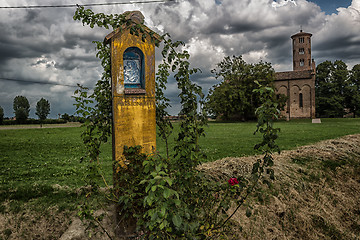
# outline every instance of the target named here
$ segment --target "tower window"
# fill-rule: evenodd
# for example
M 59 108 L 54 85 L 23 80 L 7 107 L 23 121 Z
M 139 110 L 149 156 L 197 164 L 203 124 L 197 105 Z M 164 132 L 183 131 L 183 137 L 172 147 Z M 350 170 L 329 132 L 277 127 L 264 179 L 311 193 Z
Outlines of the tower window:
M 299 50 L 299 54 L 305 54 L 305 52 L 304 48 L 300 48 Z
M 312 49 L 308 48 L 308 53 L 311 54 L 311 50 Z
M 299 107 L 302 108 L 303 106 L 303 95 L 301 92 L 299 95 Z
M 304 66 L 304 59 L 300 59 L 300 66 Z
M 302 38 L 299 38 L 299 43 L 304 43 L 305 41 L 304 42 L 304 37 L 300 37 Z

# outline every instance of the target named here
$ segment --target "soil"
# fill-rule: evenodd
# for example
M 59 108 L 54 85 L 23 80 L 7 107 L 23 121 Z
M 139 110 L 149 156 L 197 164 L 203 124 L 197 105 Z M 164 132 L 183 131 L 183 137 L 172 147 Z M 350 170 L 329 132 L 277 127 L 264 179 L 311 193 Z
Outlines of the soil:
M 336 139 L 323 141 L 313 145 L 301 147 L 295 150 L 287 151 L 275 155 L 274 165 L 275 177 L 271 187 L 261 186 L 260 192 L 262 201 L 255 197 L 249 200 L 247 204 L 254 214 L 249 218 L 245 216 L 246 206 L 242 207 L 234 216 L 233 223 L 237 228 L 238 239 L 348 239 L 360 239 L 360 135 L 351 135 Z M 240 158 L 227 158 L 209 163 L 203 164 L 202 168 L 213 176 L 226 179 L 241 175 L 245 176 L 250 174 L 253 162 L 262 156 L 253 156 Z
M 294 150 L 284 151 L 280 154 L 274 154 L 275 164 L 273 168 L 275 172 L 275 178 L 270 187 L 261 184 L 258 193 L 252 195 L 233 217 L 232 222 L 234 231 L 227 236 L 231 239 L 356 239 L 360 240 L 360 134 L 320 142 L 314 145 L 304 146 Z M 85 226 L 77 217 L 75 212 L 58 211 L 58 209 L 46 209 L 46 215 L 27 211 L 16 213 L 7 212 L 0 214 L 0 239 L 49 239 L 74 240 L 89 239 L 89 232 L 85 232 Z M 250 174 L 253 162 L 262 156 L 252 156 L 239 158 L 227 158 L 204 164 L 200 168 L 215 177 L 226 180 L 230 177 L 246 176 Z M 114 229 L 113 215 L 103 219 L 103 224 L 106 229 Z M 108 239 L 105 234 L 92 236 L 92 239 Z M 246 208 L 252 209 L 252 217 L 246 217 Z M 113 212 L 109 209 L 109 213 Z M 109 234 L 113 234 L 110 230 Z

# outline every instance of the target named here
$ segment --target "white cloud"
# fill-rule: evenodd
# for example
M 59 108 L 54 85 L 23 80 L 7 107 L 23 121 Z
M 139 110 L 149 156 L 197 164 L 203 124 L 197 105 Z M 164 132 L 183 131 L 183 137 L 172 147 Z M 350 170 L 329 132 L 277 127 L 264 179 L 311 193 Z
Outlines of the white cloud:
M 255 50 L 256 51 L 251 51 L 243 55 L 243 59 L 247 62 L 252 63 L 257 63 L 257 62 L 266 60 L 266 59 L 268 55 L 266 51 L 264 50 L 257 51 Z
M 146 24 L 158 33 L 168 32 L 174 40 L 182 40 L 186 42 L 188 50 L 191 54 L 192 66 L 201 68 L 203 74 L 197 74 L 193 77 L 206 90 L 218 82 L 210 72 L 223 57 L 229 55 L 242 55 L 247 62 L 265 61 L 271 62 L 276 71 L 292 70 L 292 53 L 290 36 L 302 29 L 313 34 L 313 56 L 318 63 L 325 60 L 341 59 L 350 65 L 360 62 L 360 39 L 359 35 L 360 23 L 360 0 L 353 0 L 349 8 L 339 8 L 337 14 L 327 15 L 314 3 L 304 0 L 249 0 L 245 1 L 233 0 L 220 1 L 210 0 L 181 0 L 174 4 L 151 4 L 121 5 L 110 7 L 94 7 L 93 11 L 116 14 L 131 10 L 140 10 L 144 14 Z M 95 55 L 95 46 L 93 40 L 101 41 L 111 31 L 97 28 L 92 29 L 72 20 L 74 9 L 35 9 L 31 10 L 2 10 L 0 17 L 0 77 L 56 82 L 60 84 L 76 85 L 78 83 L 92 87 L 101 76 L 101 66 Z M 74 110 L 73 101 L 70 97 L 74 89 L 62 86 L 21 84 L 14 82 L 0 82 L 0 103 L 8 117 L 12 115 L 11 107 L 13 98 L 17 95 L 23 94 L 36 101 L 45 96 L 49 98 L 54 114 L 66 112 L 72 114 Z M 28 5 L 40 5 L 39 1 L 12 0 L 3 2 L 1 6 Z M 174 82 L 170 81 L 168 93 L 175 104 L 177 92 Z M 50 5 L 55 3 L 49 0 L 43 0 L 41 4 Z M 160 61 L 159 50 L 156 56 L 156 63 Z M 79 4 L 87 2 L 81 0 Z
M 279 0 L 277 1 L 273 1 L 272 3 L 272 7 L 276 9 L 280 7 L 286 6 L 287 4 L 291 3 L 295 5 L 296 7 L 297 5 L 295 1 L 296 0 Z

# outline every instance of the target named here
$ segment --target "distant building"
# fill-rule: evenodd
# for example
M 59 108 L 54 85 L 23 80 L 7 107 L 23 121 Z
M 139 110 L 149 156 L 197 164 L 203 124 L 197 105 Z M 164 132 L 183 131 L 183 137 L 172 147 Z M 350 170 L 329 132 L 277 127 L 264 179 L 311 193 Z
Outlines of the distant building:
M 315 118 L 315 75 L 316 71 L 315 62 L 311 57 L 311 38 L 312 34 L 303 32 L 300 29 L 300 32 L 292 36 L 291 35 L 293 52 L 293 71 L 283 72 L 277 72 L 276 74 L 275 87 L 278 94 L 283 94 L 288 97 L 285 109 L 281 114 L 288 119 L 299 118 Z

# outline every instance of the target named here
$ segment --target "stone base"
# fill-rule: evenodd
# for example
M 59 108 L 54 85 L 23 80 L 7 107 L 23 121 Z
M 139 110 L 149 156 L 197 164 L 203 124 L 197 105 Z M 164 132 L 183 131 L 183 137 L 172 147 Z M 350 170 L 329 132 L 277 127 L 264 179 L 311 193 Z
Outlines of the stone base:
M 312 123 L 321 123 L 321 119 L 317 118 L 319 119 L 312 119 Z

